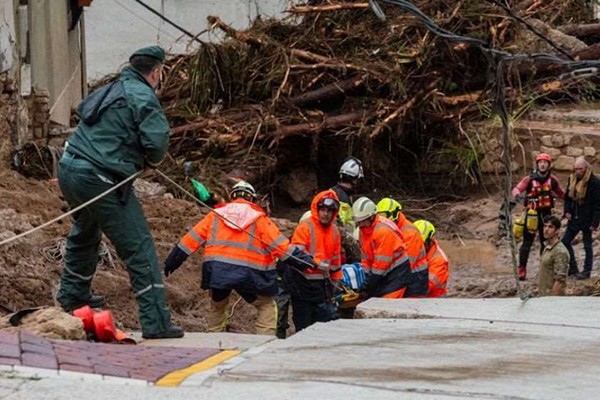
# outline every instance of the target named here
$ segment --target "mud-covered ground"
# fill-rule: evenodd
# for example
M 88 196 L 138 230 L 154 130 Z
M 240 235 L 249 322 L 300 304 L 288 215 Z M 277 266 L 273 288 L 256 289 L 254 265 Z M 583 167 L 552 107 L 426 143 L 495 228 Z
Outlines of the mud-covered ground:
M 509 247 L 496 235 L 499 196 L 484 196 L 457 203 L 438 207 L 433 203 L 428 216 L 438 227 L 440 241 L 451 262 L 451 279 L 449 285 L 449 296 L 464 297 L 503 297 L 516 295 L 515 282 L 511 267 Z M 26 307 L 53 304 L 62 265 L 47 254 L 67 233 L 71 224 L 67 219 L 3 246 L 0 250 L 0 310 L 3 314 Z M 12 171 L 2 170 L 0 174 L 0 241 L 39 225 L 63 213 L 66 209 L 56 182 L 27 179 Z M 172 309 L 174 322 L 189 331 L 204 331 L 206 323 L 204 317 L 208 304 L 207 293 L 200 290 L 200 255 L 194 255 L 174 274 L 166 280 L 169 304 Z M 182 234 L 202 216 L 201 209 L 191 202 L 160 194 L 153 197 L 144 197 L 142 202 L 155 239 L 160 259 L 163 260 Z M 130 289 L 127 272 L 117 259 L 111 263 L 99 266 L 93 285 L 94 291 L 107 296 L 107 308 L 111 309 L 125 329 L 138 329 L 136 304 Z M 233 296 L 231 304 L 230 330 L 237 332 L 253 332 L 254 308 Z M 293 222 L 283 219 L 276 220 L 286 235 L 290 236 L 297 216 L 303 213 L 301 209 L 277 210 L 276 215 L 293 217 Z M 539 257 L 535 247 L 530 258 L 529 279 L 523 286 L 526 291 L 535 291 L 534 281 Z M 593 284 L 569 281 L 568 292 L 572 294 L 590 294 L 593 290 Z M 583 257 L 581 244 L 576 244 L 579 260 Z M 407 207 L 407 216 L 411 218 L 411 210 Z

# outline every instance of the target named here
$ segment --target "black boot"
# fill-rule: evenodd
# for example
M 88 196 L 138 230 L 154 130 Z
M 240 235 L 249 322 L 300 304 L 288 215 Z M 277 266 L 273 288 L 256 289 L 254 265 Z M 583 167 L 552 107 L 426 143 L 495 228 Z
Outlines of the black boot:
M 180 338 L 184 336 L 184 330 L 180 327 L 172 325 L 167 328 L 167 330 L 165 331 L 154 334 L 149 334 L 143 333 L 142 336 L 145 339 L 157 339 L 176 338 Z
M 64 311 L 68 312 L 72 312 L 72 311 L 87 305 L 93 308 L 100 308 L 105 302 L 105 297 L 101 295 L 91 295 L 90 297 L 84 300 L 79 299 L 66 301 L 59 301 Z

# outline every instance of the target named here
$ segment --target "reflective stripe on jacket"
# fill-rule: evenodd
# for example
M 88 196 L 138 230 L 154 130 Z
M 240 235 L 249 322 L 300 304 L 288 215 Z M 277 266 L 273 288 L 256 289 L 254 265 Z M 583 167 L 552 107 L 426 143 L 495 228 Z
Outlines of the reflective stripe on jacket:
M 319 193 L 313 198 L 311 205 L 311 217 L 302 221 L 297 227 L 292 237 L 291 242 L 293 246 L 302 250 L 313 256 L 316 264 L 326 261 L 330 266 L 330 275 L 332 279 L 337 280 L 341 279 L 341 238 L 340 233 L 335 223 L 336 214 L 334 214 L 332 223 L 327 226 L 323 226 L 319 221 L 317 206 L 318 202 L 326 195 L 333 196 L 337 199 L 335 192 L 331 190 L 327 190 Z M 299 272 L 305 279 L 312 280 L 321 280 L 325 279 L 323 272 L 317 268 L 307 268 Z
M 288 239 L 283 236 L 273 222 L 268 218 L 260 207 L 243 199 L 237 199 L 216 209 L 205 217 L 184 236 L 178 244 L 179 248 L 189 255 L 198 250 L 201 245 L 205 247 L 203 262 L 218 262 L 241 266 L 261 271 L 274 271 L 276 267 L 276 258 L 286 259 L 289 243 Z M 218 214 L 226 218 L 235 225 L 216 215 Z
M 411 271 L 414 273 L 418 273 L 424 276 L 428 274 L 428 266 L 425 246 L 419 230 L 408 220 L 402 212 L 399 212 L 398 217 L 397 225 L 400 230 L 400 234 L 406 246 L 406 253 L 411 265 Z
M 360 242 L 362 254 L 362 263 L 366 273 L 372 275 L 371 282 L 378 281 L 375 286 L 367 284 L 371 296 L 384 297 L 403 297 L 405 289 L 411 281 L 410 265 L 405 250 L 405 245 L 401 237 L 398 227 L 391 221 L 377 214 L 371 226 L 360 230 Z
M 429 291 L 427 297 L 441 297 L 447 295 L 447 283 L 449 276 L 449 264 L 447 256 L 439 246 L 436 240 L 432 238 L 433 242 L 427 253 L 427 257 L 429 268 Z

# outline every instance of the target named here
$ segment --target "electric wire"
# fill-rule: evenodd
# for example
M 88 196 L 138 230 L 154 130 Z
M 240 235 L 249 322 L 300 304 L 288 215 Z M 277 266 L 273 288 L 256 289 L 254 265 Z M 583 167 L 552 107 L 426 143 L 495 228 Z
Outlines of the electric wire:
M 111 0 L 115 3 L 137 18 L 154 28 L 158 31 L 170 37 L 174 40 L 175 40 L 179 39 L 177 37 L 164 30 L 160 27 L 156 25 L 144 18 L 139 15 L 132 10 L 127 7 L 121 2 L 117 0 Z
M 147 4 L 141 0 L 132 0 L 137 3 L 172 26 L 191 38 L 193 40 L 199 43 L 204 44 L 198 37 L 179 25 L 168 18 L 160 12 L 151 7 Z
M 380 0 L 385 3 L 396 5 L 420 19 L 428 30 L 440 37 L 450 40 L 471 44 L 479 48 L 485 56 L 492 71 L 492 75 L 488 77 L 488 81 L 492 79 L 495 86 L 494 101 L 494 110 L 502 122 L 502 129 L 503 155 L 502 159 L 505 175 L 505 182 L 503 194 L 504 205 L 503 209 L 506 227 L 506 239 L 510 247 L 512 268 L 515 279 L 517 293 L 523 302 L 531 297 L 531 293 L 525 293 L 521 287 L 517 271 L 516 242 L 512 230 L 512 219 L 510 207 L 512 178 L 511 163 L 512 159 L 510 137 L 509 112 L 506 103 L 504 72 L 504 65 L 509 62 L 518 62 L 528 60 L 549 62 L 575 70 L 571 73 L 571 77 L 584 77 L 597 74 L 597 68 L 600 64 L 600 60 L 592 60 L 574 61 L 570 55 L 546 38 L 547 42 L 563 55 L 567 56 L 571 60 L 565 60 L 554 55 L 543 53 L 511 53 L 489 47 L 485 41 L 467 36 L 457 35 L 441 27 L 437 24 L 418 7 L 406 0 Z M 509 7 L 503 5 L 496 0 L 490 0 L 501 7 L 515 19 L 524 24 L 538 36 L 543 38 L 543 36 L 521 18 L 515 15 Z M 385 15 L 374 0 L 370 0 L 371 7 L 378 17 L 385 20 Z

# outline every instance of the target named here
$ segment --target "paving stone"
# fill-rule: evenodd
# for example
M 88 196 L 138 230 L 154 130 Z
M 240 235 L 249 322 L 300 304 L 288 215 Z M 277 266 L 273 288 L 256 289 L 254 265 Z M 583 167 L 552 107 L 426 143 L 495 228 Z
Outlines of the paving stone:
M 11 344 L 18 345 L 20 342 L 19 335 L 0 330 L 0 344 Z
M 32 353 L 24 352 L 22 355 L 22 365 L 25 366 L 43 368 L 54 369 L 58 369 L 58 366 L 56 358 L 54 355 L 50 355 L 37 353 Z
M 20 358 L 14 358 L 4 357 L 0 357 L 0 365 L 21 365 L 21 363 Z
M 60 363 L 60 370 L 77 372 L 86 373 L 94 373 L 94 369 L 93 366 L 89 365 L 89 366 L 73 364 L 65 363 Z
M 25 331 L 21 332 L 20 333 L 20 339 L 22 344 L 27 343 L 43 347 L 52 347 L 52 342 L 49 340 Z
M 21 350 L 19 345 L 17 343 L 16 345 L 12 344 L 6 344 L 2 343 L 4 344 L 0 344 L 0 357 L 15 358 L 20 358 Z
M 128 377 L 130 376 L 128 368 L 121 367 L 109 364 L 97 364 L 93 366 L 93 368 L 95 373 L 103 375 L 115 376 L 124 377 Z
M 40 354 L 53 355 L 54 357 L 55 353 L 54 348 L 50 342 L 46 345 L 39 345 L 26 342 L 22 342 L 21 345 L 21 351 L 23 352 L 36 353 Z
M 78 356 L 73 354 L 66 355 L 58 354 L 57 358 L 59 365 L 65 364 L 69 364 L 90 367 L 92 367 L 93 363 L 87 356 L 83 355 Z

